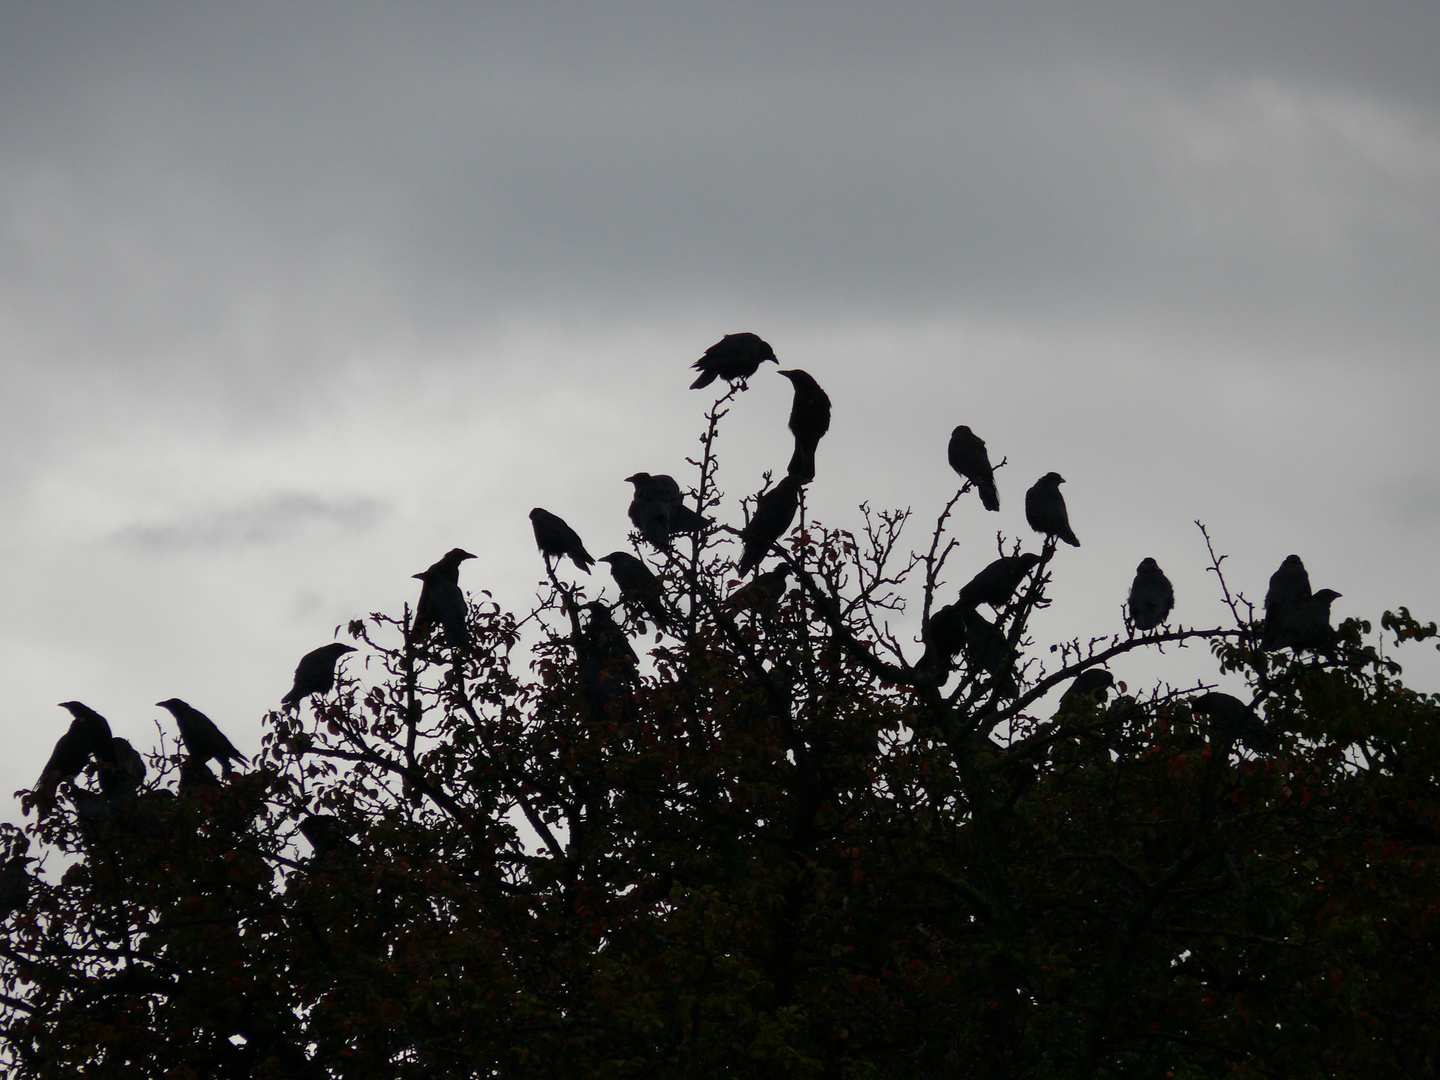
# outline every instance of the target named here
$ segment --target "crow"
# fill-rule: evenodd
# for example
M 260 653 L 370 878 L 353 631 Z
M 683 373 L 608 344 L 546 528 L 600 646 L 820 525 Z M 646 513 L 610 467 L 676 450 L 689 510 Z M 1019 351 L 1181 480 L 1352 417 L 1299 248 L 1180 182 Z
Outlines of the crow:
M 550 559 L 568 555 L 577 567 L 588 574 L 595 560 L 586 551 L 578 534 L 561 518 L 537 506 L 529 514 L 538 548 L 547 561 L 548 568 Z
M 1016 652 L 996 626 L 987 620 L 972 608 L 965 608 L 961 614 L 964 625 L 964 652 L 971 669 L 983 671 L 991 675 L 993 688 L 1001 696 L 1014 698 L 1019 692 L 1013 673 Z
M 311 844 L 314 854 L 318 856 L 344 848 L 353 848 L 350 838 L 354 833 L 345 827 L 341 820 L 333 815 L 311 814 L 302 819 L 298 826 L 299 830 Z
M 702 531 L 710 522 L 698 513 L 684 505 L 678 484 L 671 476 L 663 474 L 653 475 L 642 472 L 624 478 L 634 486 L 634 494 L 628 510 L 630 521 L 646 540 L 658 549 L 669 549 L 672 535 Z
M 158 707 L 166 708 L 175 718 L 183 742 L 190 758 L 202 766 L 211 759 L 219 760 L 224 778 L 230 778 L 232 759 L 247 764 L 247 759 L 237 751 L 228 739 L 207 716 L 178 698 L 171 698 L 156 703 Z
M 948 676 L 955 657 L 965 648 L 966 633 L 965 612 L 973 610 L 961 601 L 934 610 L 922 629 L 922 640 L 926 649 L 915 667 L 920 672 L 942 685 Z
M 461 562 L 476 556 L 455 547 L 425 571 L 411 576 L 422 581 L 422 589 L 415 611 L 412 638 L 423 642 L 435 624 L 441 625 L 447 643 L 454 649 L 465 649 L 470 643 L 465 596 L 457 581 Z M 301 668 L 322 649 L 304 656 L 296 672 L 296 686 L 287 697 L 294 695 L 297 702 L 304 694 L 296 694 L 300 683 Z M 321 693 L 333 688 L 334 668 L 339 652 L 329 662 L 329 682 Z M 323 661 L 317 661 L 316 667 L 323 673 Z
M 1341 594 L 1331 589 L 1320 589 L 1308 598 L 1285 609 L 1284 617 L 1276 648 L 1288 647 L 1297 652 L 1304 649 L 1319 650 L 1328 648 L 1335 640 L 1335 632 L 1330 623 L 1330 610 L 1334 599 L 1339 598 Z
M 708 348 L 703 356 L 691 366 L 701 374 L 689 388 L 694 389 L 703 388 L 720 376 L 730 382 L 748 379 L 766 360 L 779 363 L 771 346 L 753 333 L 743 332 L 724 336 L 720 341 Z
M 1081 546 L 1070 526 L 1065 503 L 1058 486 L 1065 481 L 1057 472 L 1050 472 L 1037 481 L 1026 493 L 1025 504 L 1027 521 L 1034 530 L 1047 536 L 1061 540 L 1075 547 Z
M 650 616 L 658 628 L 667 629 L 671 621 L 663 603 L 663 593 L 660 581 L 644 562 L 634 556 L 622 551 L 615 551 L 598 560 L 608 564 L 613 578 L 621 591 L 622 599 L 630 603 L 638 603 Z
M 1286 627 L 1290 610 L 1310 599 L 1312 594 L 1308 574 L 1299 556 L 1291 553 L 1270 578 L 1264 604 L 1264 617 L 1260 646 L 1264 650 L 1269 651 L 1285 647 L 1287 634 Z
M 112 805 L 123 803 L 134 797 L 145 780 L 147 770 L 143 758 L 125 738 L 115 737 L 111 740 L 113 762 L 100 761 L 98 771 L 98 776 L 102 792 Z
M 15 855 L 7 860 L 0 872 L 0 921 L 5 919 L 14 912 L 23 908 L 28 900 L 31 887 L 31 876 L 27 871 L 27 864 L 33 860 L 31 856 Z
M 984 602 L 997 610 L 1009 603 L 1022 582 L 1040 560 L 1040 556 L 1032 553 L 1023 553 L 1018 555 L 1001 557 L 992 562 L 979 572 L 960 591 L 959 597 L 961 604 L 972 608 Z
M 1104 703 L 1107 699 L 1109 690 L 1116 684 L 1113 674 L 1106 669 L 1097 667 L 1081 672 L 1071 683 L 1062 696 L 1062 702 L 1079 699 L 1098 704 Z
M 998 511 L 1000 506 L 998 493 L 984 440 L 974 434 L 970 427 L 961 424 L 953 430 L 948 446 L 948 459 L 951 466 L 961 477 L 974 485 L 978 492 L 984 507 L 990 511 Z
M 791 568 L 783 564 L 775 568 L 757 575 L 748 583 L 740 587 L 725 600 L 725 607 L 732 611 L 768 609 L 785 595 Z
M 789 369 L 778 372 L 790 380 L 795 390 L 788 425 L 795 441 L 795 448 L 786 472 L 803 484 L 813 480 L 815 473 L 815 452 L 819 442 L 829 429 L 831 417 L 831 403 L 828 396 L 812 376 L 800 369 Z
M 38 806 L 40 818 L 47 817 L 54 806 L 56 792 L 61 781 L 71 781 L 84 770 L 92 756 L 103 764 L 114 764 L 115 752 L 108 722 L 98 713 L 76 700 L 59 704 L 73 715 L 71 724 L 57 741 L 33 789 L 34 795 L 22 801 L 22 810 L 27 811 L 31 804 Z
M 1252 706 L 1229 694 L 1212 691 L 1199 696 L 1191 704 L 1192 712 L 1207 718 L 1215 742 L 1228 748 L 1237 739 L 1255 753 L 1273 753 L 1278 747 L 1278 740 L 1273 730 L 1260 720 Z
M 1146 557 L 1139 565 L 1129 593 L 1128 604 L 1130 619 L 1135 629 L 1144 632 L 1154 629 L 1166 621 L 1174 605 L 1174 595 L 1173 586 L 1154 559 Z
M 743 551 L 738 570 L 742 577 L 758 566 L 774 545 L 788 530 L 798 510 L 800 483 L 795 477 L 788 475 L 770 490 L 758 496 L 754 514 L 741 532 Z
M 604 604 L 597 600 L 586 605 L 589 617 L 580 648 L 580 685 L 582 694 L 591 706 L 591 719 L 598 718 L 598 714 L 617 692 L 633 683 L 638 665 L 638 658 L 622 629 L 615 623 Z
M 297 706 L 303 698 L 313 695 L 323 695 L 329 693 L 335 685 L 337 663 L 344 654 L 355 651 L 353 647 L 340 643 L 330 643 L 304 655 L 295 669 L 293 686 L 280 702 L 287 709 Z M 426 586 L 422 586 L 422 593 Z

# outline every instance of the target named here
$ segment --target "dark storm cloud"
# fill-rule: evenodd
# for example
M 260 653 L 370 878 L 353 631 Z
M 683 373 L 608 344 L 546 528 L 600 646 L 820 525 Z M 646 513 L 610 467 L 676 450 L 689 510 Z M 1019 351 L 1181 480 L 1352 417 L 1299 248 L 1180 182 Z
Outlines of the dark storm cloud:
M 307 492 L 279 492 L 237 505 L 207 509 L 167 521 L 129 525 L 117 531 L 112 538 L 123 546 L 152 551 L 211 549 L 268 545 L 288 540 L 308 530 L 351 533 L 372 529 L 390 510 L 381 500 L 358 498 L 331 500 Z

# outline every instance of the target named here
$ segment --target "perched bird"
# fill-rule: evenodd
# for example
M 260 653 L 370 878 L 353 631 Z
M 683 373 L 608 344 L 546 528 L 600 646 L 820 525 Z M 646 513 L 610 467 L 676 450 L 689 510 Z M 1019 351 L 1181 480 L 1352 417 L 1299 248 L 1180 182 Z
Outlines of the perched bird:
M 953 430 L 948 447 L 948 459 L 951 466 L 961 477 L 974 485 L 978 492 L 984 507 L 990 511 L 998 511 L 1000 506 L 998 493 L 985 442 L 967 426 L 961 425 Z
M 175 718 L 183 742 L 190 758 L 202 766 L 210 760 L 219 760 L 224 777 L 228 779 L 231 774 L 231 761 L 247 762 L 209 717 L 178 698 L 171 698 L 156 703 L 158 707 L 166 708 Z
M 1040 560 L 1040 556 L 1032 553 L 1024 553 L 1017 555 L 998 558 L 985 567 L 960 590 L 960 602 L 970 607 L 983 603 L 988 604 L 997 610 L 1009 603 L 1022 582 Z
M 724 336 L 720 341 L 708 348 L 703 356 L 691 366 L 701 374 L 689 388 L 694 389 L 703 388 L 720 376 L 730 382 L 747 379 L 757 371 L 761 363 L 768 361 L 779 363 L 770 345 L 753 333 L 743 332 Z
M 788 475 L 771 489 L 758 497 L 754 514 L 741 532 L 743 551 L 738 570 L 742 577 L 760 564 L 774 545 L 788 530 L 798 510 L 800 483 L 795 477 Z
M 180 764 L 178 789 L 181 796 L 208 789 L 218 789 L 219 781 L 205 762 L 192 757 L 186 757 Z
M 634 495 L 627 511 L 631 522 L 646 540 L 657 548 L 668 549 L 673 535 L 703 531 L 710 522 L 697 512 L 685 506 L 678 484 L 671 476 L 664 474 L 653 475 L 642 472 L 624 479 L 634 485 Z
M 311 814 L 302 819 L 298 826 L 299 830 L 311 844 L 316 855 L 322 855 L 346 847 L 354 847 L 350 842 L 352 831 L 346 828 L 339 818 L 332 815 L 318 814 Z
M 92 756 L 102 763 L 114 763 L 115 755 L 110 728 L 104 717 L 76 700 L 59 704 L 73 715 L 71 724 L 58 740 L 33 789 L 34 795 L 22 801 L 22 810 L 27 811 L 32 803 L 38 807 L 40 817 L 46 817 L 53 808 L 58 787 L 61 782 L 72 780 L 84 770 Z
M 1252 706 L 1229 694 L 1212 691 L 1199 696 L 1190 704 L 1194 713 L 1207 718 L 1215 742 L 1228 746 L 1237 740 L 1256 753 L 1272 753 L 1279 747 L 1275 733 L 1257 716 Z
M 27 871 L 27 864 L 33 860 L 30 856 L 15 855 L 7 860 L 0 872 L 0 921 L 16 911 L 22 909 L 28 901 L 31 885 L 31 876 Z
M 86 732 L 89 740 L 89 752 L 99 760 L 114 761 L 111 730 L 105 718 L 87 706 L 77 701 L 60 702 L 60 706 L 71 713 L 75 723 L 81 725 Z
M 580 683 L 582 693 L 594 710 L 601 710 L 618 692 L 632 683 L 636 674 L 638 658 L 623 631 L 614 621 L 604 604 L 597 600 L 586 605 L 589 616 L 581 646 Z
M 345 654 L 356 650 L 352 647 L 336 641 L 304 654 L 295 670 L 292 688 L 280 701 L 285 708 L 297 707 L 302 698 L 314 695 L 323 695 L 329 693 L 335 685 L 337 662 Z M 458 562 L 469 554 L 455 549 L 459 557 L 455 565 L 458 572 Z M 422 588 L 422 601 L 426 590 L 431 588 L 428 582 Z M 459 626 L 464 627 L 463 614 Z M 451 636 L 451 631 L 447 628 L 447 638 Z M 458 573 L 456 586 L 458 590 Z
M 1135 629 L 1143 632 L 1154 629 L 1166 621 L 1174 605 L 1174 595 L 1173 586 L 1154 559 L 1146 557 L 1139 565 L 1129 593 L 1128 604 L 1130 619 Z
M 1286 624 L 1290 610 L 1310 599 L 1312 594 L 1308 574 L 1299 556 L 1291 553 L 1282 563 L 1270 579 L 1264 603 L 1264 618 L 1260 647 L 1267 651 L 1282 648 L 1286 645 Z
M 111 740 L 113 760 L 99 762 L 98 776 L 102 792 L 112 805 L 120 804 L 134 797 L 145 780 L 147 770 L 143 758 L 125 738 L 115 737 Z
M 537 506 L 529 514 L 538 548 L 549 563 L 550 559 L 568 555 L 576 566 L 588 574 L 595 560 L 586 551 L 578 534 L 560 517 Z
M 971 669 L 984 671 L 992 677 L 992 686 L 1002 697 L 1014 697 L 1019 692 L 1014 676 L 1015 650 L 998 628 L 973 609 L 966 609 L 961 613 L 964 624 L 964 652 Z
M 815 473 L 815 452 L 819 442 L 829 429 L 831 417 L 831 403 L 829 397 L 812 376 L 800 369 L 789 369 L 778 372 L 791 381 L 794 389 L 793 401 L 788 426 L 795 439 L 795 448 L 786 472 L 803 484 L 813 480 Z
M 1065 503 L 1058 486 L 1065 481 L 1057 472 L 1050 472 L 1037 481 L 1026 493 L 1025 505 L 1027 521 L 1034 530 L 1077 547 L 1081 545 L 1070 527 Z
M 1278 647 L 1289 647 L 1298 652 L 1303 649 L 1320 650 L 1328 648 L 1335 640 L 1335 632 L 1330 623 L 1330 611 L 1333 600 L 1342 596 L 1336 591 L 1328 588 L 1316 591 L 1312 596 L 1288 608 L 1285 613 Z
M 948 676 L 955 658 L 965 647 L 966 633 L 965 612 L 974 609 L 961 602 L 957 602 L 933 611 L 922 629 L 922 640 L 925 646 L 925 650 L 916 666 L 918 670 L 942 685 Z
M 1097 667 L 1083 671 L 1073 680 L 1062 696 L 1062 702 L 1077 700 L 1084 700 L 1097 704 L 1104 703 L 1107 699 L 1109 690 L 1116 684 L 1113 674 L 1106 669 Z
M 634 556 L 622 551 L 617 551 L 601 557 L 600 561 L 608 564 L 613 578 L 621 591 L 622 599 L 629 603 L 637 603 L 649 614 L 656 626 L 663 629 L 669 626 L 669 616 L 664 606 L 661 582 L 645 563 Z
M 791 569 L 783 564 L 768 571 L 757 575 L 748 583 L 735 590 L 725 601 L 726 608 L 732 611 L 751 610 L 762 610 L 768 608 L 782 598 L 785 594 Z
M 476 557 L 460 548 L 453 548 L 425 571 L 411 576 L 422 581 L 422 590 L 416 606 L 412 637 L 423 642 L 435 624 L 441 625 L 447 642 L 453 650 L 467 648 L 470 642 L 465 595 L 457 582 L 461 562 Z M 330 682 L 322 693 L 333 687 L 334 666 L 336 658 L 330 661 Z M 302 658 L 301 668 L 316 654 L 312 653 Z M 296 686 L 299 687 L 300 667 L 296 668 Z

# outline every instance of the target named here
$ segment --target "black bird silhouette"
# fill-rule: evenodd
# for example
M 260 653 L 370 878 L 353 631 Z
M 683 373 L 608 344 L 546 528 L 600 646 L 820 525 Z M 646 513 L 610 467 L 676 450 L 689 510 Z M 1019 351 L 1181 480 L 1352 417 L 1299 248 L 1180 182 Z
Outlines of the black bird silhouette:
M 311 844 L 314 852 L 317 856 L 343 849 L 355 847 L 350 840 L 353 833 L 336 816 L 323 814 L 311 814 L 302 819 L 298 826 L 299 830 Z
M 725 606 L 732 611 L 767 609 L 785 595 L 791 568 L 783 564 L 768 571 L 757 575 L 748 583 L 735 590 L 725 601 Z
M 1234 696 L 1222 692 L 1212 691 L 1197 697 L 1191 704 L 1193 712 L 1207 718 L 1214 741 L 1227 747 L 1237 740 L 1256 753 L 1272 753 L 1278 746 L 1276 735 L 1257 715 L 1252 707 Z
M 1333 600 L 1342 595 L 1331 589 L 1320 589 L 1308 598 L 1286 609 L 1277 647 L 1289 647 L 1297 652 L 1304 649 L 1323 650 L 1332 645 L 1336 636 L 1330 622 L 1330 611 Z
M 774 545 L 788 530 L 797 512 L 800 484 L 795 477 L 788 475 L 771 489 L 758 497 L 755 512 L 741 532 L 743 551 L 738 570 L 742 577 L 760 564 Z
M 123 803 L 134 797 L 145 780 L 147 770 L 143 758 L 125 738 L 115 737 L 111 741 L 113 760 L 99 762 L 98 776 L 103 794 L 112 806 Z
M 829 429 L 831 417 L 831 403 L 829 397 L 812 376 L 800 369 L 789 369 L 778 372 L 790 380 L 795 390 L 788 425 L 795 441 L 795 448 L 786 472 L 803 484 L 812 481 L 815 475 L 815 452 L 819 442 Z
M 701 374 L 691 385 L 691 389 L 703 388 L 720 376 L 730 382 L 747 379 L 757 371 L 761 363 L 768 361 L 779 363 L 771 346 L 753 333 L 742 332 L 727 335 L 706 350 L 705 354 L 691 366 Z
M 57 741 L 34 787 L 32 796 L 22 800 L 22 810 L 27 812 L 30 805 L 37 805 L 41 819 L 49 815 L 54 806 L 56 792 L 61 782 L 72 780 L 84 770 L 92 756 L 103 763 L 114 763 L 115 754 L 108 722 L 98 713 L 77 701 L 59 703 L 73 716 L 70 725 Z
M 597 600 L 586 605 L 589 616 L 581 647 L 580 684 L 582 694 L 591 706 L 593 719 L 616 694 L 631 685 L 635 678 L 639 659 L 624 632 L 614 621 L 604 604 Z
M 166 708 L 176 720 L 182 740 L 191 759 L 202 767 L 210 760 L 219 760 L 223 775 L 227 778 L 232 774 L 231 761 L 247 762 L 209 717 L 180 699 L 171 698 L 156 703 L 158 707 Z
M 966 634 L 965 613 L 974 609 L 963 602 L 957 602 L 934 610 L 922 629 L 922 640 L 926 648 L 915 668 L 938 684 L 943 684 L 948 676 L 955 658 L 965 648 Z
M 1041 478 L 1027 491 L 1025 502 L 1027 521 L 1034 530 L 1077 547 L 1081 545 L 1071 529 L 1064 499 L 1059 490 L 1059 485 L 1065 481 L 1058 473 L 1052 471 Z
M 443 629 L 447 644 L 453 649 L 468 648 L 470 641 L 465 596 L 458 583 L 458 573 L 462 562 L 475 556 L 457 547 L 452 549 L 423 572 L 411 576 L 422 581 L 422 590 L 416 606 L 412 638 L 423 642 L 437 622 Z M 335 661 L 331 660 L 329 665 L 330 681 L 322 693 L 333 687 Z M 301 659 L 301 667 L 316 653 L 312 653 Z M 296 682 L 298 687 L 301 673 L 297 667 Z
M 353 647 L 338 642 L 334 642 L 309 652 L 302 657 L 295 670 L 292 688 L 280 701 L 285 708 L 295 707 L 307 696 L 328 694 L 335 685 L 337 663 L 344 654 L 355 651 Z M 421 589 L 423 594 L 428 584 Z
M 547 561 L 568 555 L 577 567 L 588 574 L 595 560 L 586 551 L 578 534 L 559 516 L 537 507 L 529 514 L 538 548 Z
M 645 563 L 634 556 L 622 551 L 615 551 L 598 560 L 608 564 L 613 578 L 621 591 L 622 599 L 629 603 L 639 604 L 650 616 L 658 628 L 666 629 L 670 623 L 669 616 L 664 606 L 661 582 Z
M 1040 556 L 1032 553 L 1024 553 L 1017 555 L 998 558 L 985 567 L 960 590 L 960 603 L 970 607 L 983 603 L 988 604 L 997 610 L 1009 603 L 1020 584 L 1040 560 Z
M 998 492 L 994 480 L 993 472 L 984 440 L 974 434 L 970 427 L 961 424 L 953 430 L 948 447 L 948 459 L 951 466 L 962 478 L 972 483 L 978 491 L 983 506 L 990 511 L 998 511 L 1000 507 Z
M 1099 704 L 1107 700 L 1109 690 L 1116 684 L 1113 674 L 1104 668 L 1092 668 L 1080 673 L 1071 683 L 1062 696 L 1062 701 L 1080 699 Z
M 1290 554 L 1270 578 L 1264 605 L 1264 618 L 1260 646 L 1267 651 L 1286 647 L 1288 634 L 1286 627 L 1291 610 L 1311 599 L 1312 593 L 1308 574 L 1299 555 Z M 1326 614 L 1328 619 L 1328 604 Z
M 23 908 L 28 900 L 31 887 L 31 876 L 27 870 L 27 864 L 33 861 L 31 857 L 23 855 L 14 855 L 7 860 L 0 872 L 0 921 L 5 919 L 14 912 Z
M 987 672 L 991 677 L 994 690 L 1003 697 L 1015 697 L 1019 690 L 1013 674 L 1016 652 L 998 628 L 973 609 L 967 608 L 962 611 L 964 626 L 964 652 L 971 669 Z
M 701 515 L 685 505 L 677 482 L 671 476 L 664 474 L 653 475 L 641 472 L 626 478 L 634 487 L 634 495 L 627 511 L 631 522 L 646 540 L 658 549 L 669 549 L 673 535 L 703 531 L 710 522 Z
M 1142 632 L 1152 630 L 1165 622 L 1173 608 L 1174 602 L 1173 586 L 1154 559 L 1147 557 L 1138 566 L 1129 594 L 1128 605 L 1131 622 L 1136 629 Z

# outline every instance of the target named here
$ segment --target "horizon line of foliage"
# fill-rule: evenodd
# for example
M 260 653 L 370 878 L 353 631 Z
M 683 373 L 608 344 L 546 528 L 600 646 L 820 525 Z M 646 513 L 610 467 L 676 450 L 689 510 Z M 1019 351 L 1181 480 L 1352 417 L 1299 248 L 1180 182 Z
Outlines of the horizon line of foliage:
M 0 1061 L 13 1077 L 330 1078 L 487 1077 L 1420 1077 L 1436 1075 L 1440 898 L 1440 696 L 1411 691 L 1353 618 L 1322 653 L 1261 652 L 1254 614 L 1210 559 L 1235 625 L 1036 645 L 1028 624 L 1047 603 L 1054 543 L 995 623 L 1015 656 L 1013 694 L 983 656 L 937 673 L 891 630 L 909 606 L 928 621 L 958 541 L 949 531 L 964 485 L 914 554 L 900 543 L 910 512 L 865 512 L 858 535 L 804 520 L 777 551 L 796 584 L 747 608 L 733 603 L 735 530 L 720 526 L 672 551 L 651 552 L 676 619 L 639 669 L 626 664 L 583 588 L 550 575 L 533 611 L 519 618 L 482 593 L 469 597 L 469 647 L 414 638 L 410 608 L 349 623 L 365 676 L 341 675 L 335 693 L 294 712 L 271 712 L 255 767 L 223 784 L 176 789 L 179 758 L 157 750 L 145 789 L 109 814 L 85 816 L 68 803 L 26 829 L 0 827 L 5 859 L 39 848 L 66 866 L 56 883 L 37 878 L 0 944 Z M 1190 692 L 1066 696 L 1053 716 L 1035 715 L 1047 693 L 1118 656 L 1186 639 L 1208 642 L 1220 673 L 1243 678 L 1280 746 L 1264 756 L 1240 749 L 1190 709 Z M 708 410 L 692 495 L 702 514 L 719 508 L 717 438 L 735 388 Z M 1380 620 L 1396 647 L 1437 637 L 1404 608 Z M 302 843 L 298 829 L 317 814 L 327 827 Z M 640 610 L 627 611 L 631 634 L 647 631 Z

